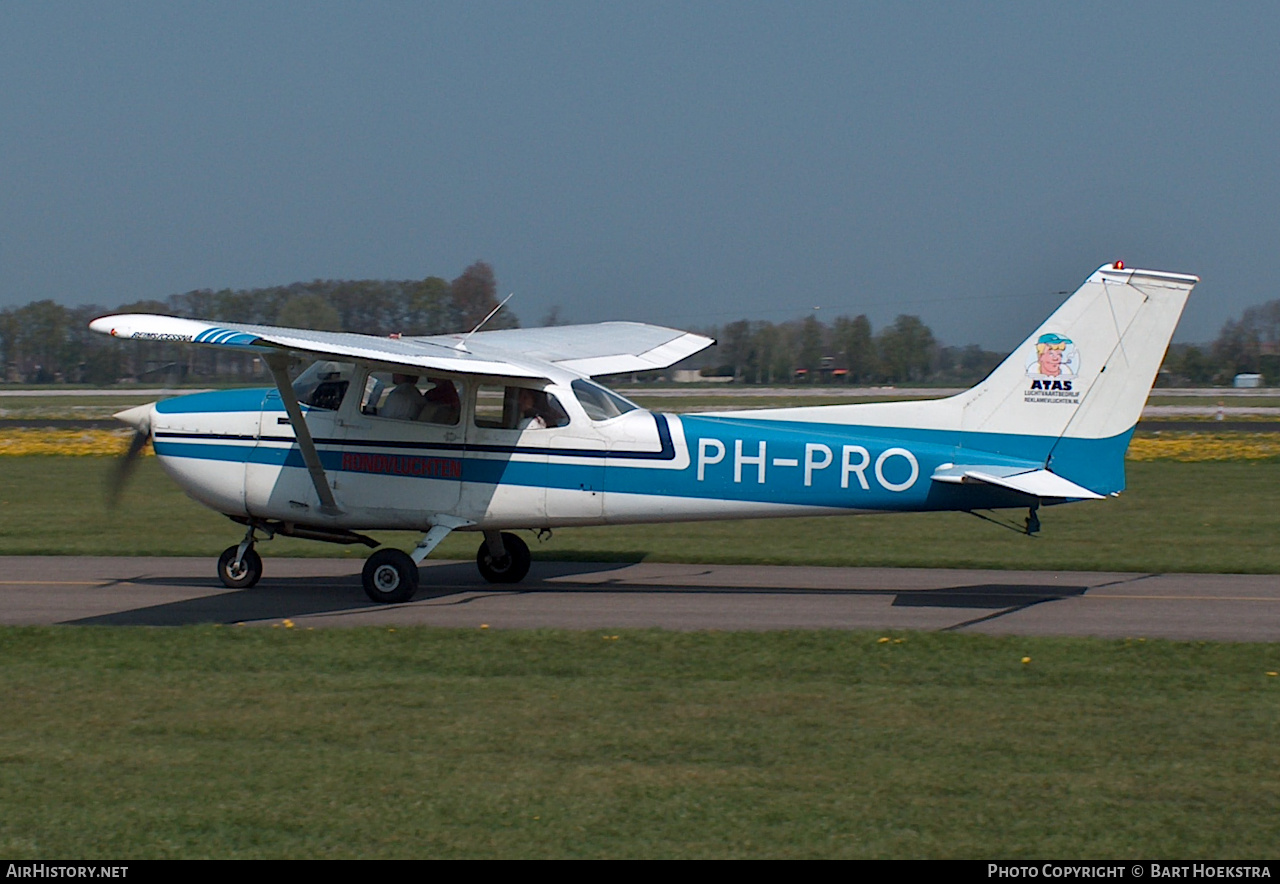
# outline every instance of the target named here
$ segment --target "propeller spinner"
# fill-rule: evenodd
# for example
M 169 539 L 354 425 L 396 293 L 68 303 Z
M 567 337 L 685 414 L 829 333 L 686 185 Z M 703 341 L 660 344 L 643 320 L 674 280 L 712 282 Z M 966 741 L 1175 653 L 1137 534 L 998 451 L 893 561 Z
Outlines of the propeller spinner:
M 152 426 L 152 416 L 155 403 L 144 404 L 113 414 L 114 418 L 135 428 L 135 433 L 125 454 L 118 461 L 109 481 L 107 497 L 109 506 L 116 506 L 130 476 L 136 467 L 137 461 L 151 436 Z

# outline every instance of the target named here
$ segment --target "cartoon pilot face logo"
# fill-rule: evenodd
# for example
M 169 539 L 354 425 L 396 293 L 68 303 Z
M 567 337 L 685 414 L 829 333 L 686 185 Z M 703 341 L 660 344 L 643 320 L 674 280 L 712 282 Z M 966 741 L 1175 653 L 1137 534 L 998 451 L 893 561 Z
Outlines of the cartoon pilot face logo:
M 1027 376 L 1034 378 L 1045 378 L 1054 380 L 1074 378 L 1079 374 L 1079 352 L 1070 338 L 1053 333 L 1040 335 L 1035 346 L 1035 352 L 1029 356 L 1026 367 Z

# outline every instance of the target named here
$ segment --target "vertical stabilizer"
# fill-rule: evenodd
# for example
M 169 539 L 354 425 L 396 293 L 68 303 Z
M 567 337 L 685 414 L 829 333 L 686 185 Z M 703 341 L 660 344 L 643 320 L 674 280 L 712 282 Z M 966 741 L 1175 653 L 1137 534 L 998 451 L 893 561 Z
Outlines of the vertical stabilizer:
M 1136 425 L 1188 296 L 1199 277 L 1165 272 L 1125 269 L 1120 262 L 1099 269 L 982 383 L 960 396 L 961 428 L 967 431 L 1021 434 L 1088 439 L 1112 438 L 1128 432 Z
M 1055 474 L 1102 494 L 1124 489 L 1124 455 L 1188 296 L 1199 277 L 1168 272 L 1127 269 L 1119 262 L 1099 269 L 982 383 L 958 397 L 961 429 L 982 434 L 985 441 L 1032 435 L 1053 441 L 1046 453 L 1045 466 Z

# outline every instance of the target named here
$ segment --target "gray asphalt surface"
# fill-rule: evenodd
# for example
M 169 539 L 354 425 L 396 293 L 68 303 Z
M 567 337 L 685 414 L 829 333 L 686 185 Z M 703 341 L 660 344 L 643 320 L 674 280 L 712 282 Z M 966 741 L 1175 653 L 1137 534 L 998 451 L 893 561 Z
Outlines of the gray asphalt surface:
M 427 562 L 421 570 L 421 589 L 413 602 L 391 606 L 373 605 L 362 593 L 358 560 L 266 559 L 263 582 L 251 590 L 227 590 L 216 580 L 212 558 L 2 557 L 0 569 L 0 624 L 165 625 L 204 623 L 278 623 L 287 617 L 298 626 L 423 625 L 450 627 L 613 629 L 655 627 L 677 630 L 862 629 L 941 630 L 995 634 L 1132 637 L 1270 642 L 1280 640 L 1280 578 L 1275 575 L 1211 575 L 633 564 L 535 563 L 529 578 L 517 587 L 499 587 L 484 583 L 470 562 Z

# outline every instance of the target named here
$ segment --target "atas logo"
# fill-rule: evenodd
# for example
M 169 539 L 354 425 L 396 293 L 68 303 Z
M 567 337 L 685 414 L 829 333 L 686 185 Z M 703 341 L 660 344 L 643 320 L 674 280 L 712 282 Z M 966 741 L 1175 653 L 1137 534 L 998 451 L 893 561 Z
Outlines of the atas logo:
M 1054 333 L 1047 333 L 1040 336 L 1026 362 L 1026 374 L 1031 380 L 1029 387 L 1024 392 L 1024 401 L 1030 403 L 1077 404 L 1082 393 L 1078 377 L 1080 369 L 1080 357 L 1077 349 L 1070 338 Z
M 1026 375 L 1033 379 L 1029 390 L 1072 391 L 1072 381 L 1080 372 L 1080 359 L 1078 351 L 1071 339 L 1055 333 L 1047 333 L 1040 336 L 1035 345 L 1034 353 L 1029 354 L 1026 366 Z

